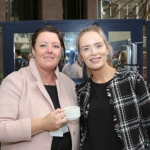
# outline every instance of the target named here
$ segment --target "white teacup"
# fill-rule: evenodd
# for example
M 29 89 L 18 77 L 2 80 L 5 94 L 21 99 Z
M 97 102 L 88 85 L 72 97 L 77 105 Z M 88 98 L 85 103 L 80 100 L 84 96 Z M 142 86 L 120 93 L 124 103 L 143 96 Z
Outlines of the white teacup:
M 71 106 L 63 108 L 65 111 L 66 117 L 64 117 L 68 120 L 75 120 L 79 119 L 80 115 L 80 107 L 78 106 Z

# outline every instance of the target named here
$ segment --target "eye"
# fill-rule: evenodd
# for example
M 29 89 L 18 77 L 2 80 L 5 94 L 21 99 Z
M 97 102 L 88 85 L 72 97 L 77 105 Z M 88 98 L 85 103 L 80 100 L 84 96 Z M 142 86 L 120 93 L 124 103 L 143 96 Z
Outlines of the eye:
M 87 51 L 91 49 L 89 47 L 85 47 L 84 46 L 83 51 Z
M 101 44 L 97 44 L 96 47 L 97 48 L 101 48 L 103 46 Z
M 55 49 L 61 48 L 60 47 L 60 46 L 56 44 L 55 44 L 51 46 Z
M 48 46 L 45 44 L 42 44 L 39 46 L 43 48 Z

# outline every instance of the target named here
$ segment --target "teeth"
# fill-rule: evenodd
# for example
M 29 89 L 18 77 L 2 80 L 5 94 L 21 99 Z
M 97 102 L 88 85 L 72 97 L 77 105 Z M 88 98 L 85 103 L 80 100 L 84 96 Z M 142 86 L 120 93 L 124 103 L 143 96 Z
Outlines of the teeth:
M 54 59 L 51 57 L 44 57 L 47 59 Z
M 92 61 L 90 62 L 98 62 L 99 60 L 99 58 L 95 58 L 90 60 Z

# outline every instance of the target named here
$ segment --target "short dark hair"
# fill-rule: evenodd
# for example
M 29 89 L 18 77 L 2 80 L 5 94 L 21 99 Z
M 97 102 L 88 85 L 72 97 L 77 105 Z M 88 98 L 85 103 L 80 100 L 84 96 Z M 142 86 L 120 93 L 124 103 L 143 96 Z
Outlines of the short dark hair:
M 22 54 L 21 49 L 15 49 L 15 53 L 19 56 Z
M 56 33 L 58 37 L 60 42 L 63 49 L 63 55 L 62 59 L 64 60 L 64 59 L 66 55 L 65 50 L 65 46 L 62 35 L 61 34 L 55 27 L 47 25 L 48 26 L 42 27 L 36 30 L 34 34 L 32 35 L 31 40 L 31 45 L 34 49 L 38 35 L 43 32 L 49 32 Z

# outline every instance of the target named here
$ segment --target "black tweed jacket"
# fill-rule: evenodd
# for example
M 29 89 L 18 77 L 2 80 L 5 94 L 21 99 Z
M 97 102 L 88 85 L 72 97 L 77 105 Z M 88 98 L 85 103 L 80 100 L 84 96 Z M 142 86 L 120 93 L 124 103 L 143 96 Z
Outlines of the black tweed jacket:
M 110 105 L 112 106 L 112 109 L 114 117 L 114 129 L 117 133 L 119 138 L 120 138 L 122 146 L 122 150 L 149 150 L 150 148 L 150 95 L 148 91 L 147 87 L 144 82 L 143 78 L 139 73 L 131 71 L 126 71 L 125 69 L 121 69 L 116 71 L 115 76 L 106 89 L 107 94 L 109 98 Z M 87 133 L 87 122 L 90 104 L 90 100 L 89 100 L 91 89 L 91 78 L 89 78 L 89 79 L 77 87 L 77 95 L 78 103 L 81 109 L 80 128 L 80 150 L 82 150 L 84 145 L 84 143 Z

